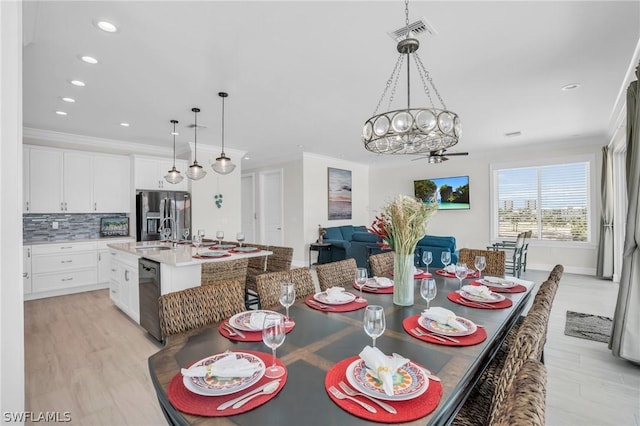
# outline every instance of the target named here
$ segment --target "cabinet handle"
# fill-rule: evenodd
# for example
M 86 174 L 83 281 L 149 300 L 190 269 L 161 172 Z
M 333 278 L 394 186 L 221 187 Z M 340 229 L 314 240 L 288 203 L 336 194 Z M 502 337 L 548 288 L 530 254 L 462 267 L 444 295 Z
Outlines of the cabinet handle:
M 24 272 L 26 273 L 23 273 L 23 278 L 28 278 L 28 273 Z
M 67 202 L 63 203 L 65 204 L 65 211 L 69 210 L 68 209 L 67 206 L 68 208 L 68 203 Z
M 64 260 L 60 262 L 64 264 L 65 263 L 72 263 L 72 260 Z
M 74 279 L 72 278 L 64 278 L 60 281 L 66 282 L 64 281 L 71 281 Z
M 101 259 L 101 253 L 98 253 L 98 260 L 100 263 Z
M 64 246 L 60 247 L 60 249 L 71 249 L 74 247 L 70 246 Z
M 125 280 L 125 281 L 129 281 L 129 272 L 130 272 L 129 270 L 125 270 L 124 276 Z
M 29 201 L 27 201 L 26 204 L 26 210 L 28 213 L 29 209 Z
M 94 202 L 94 211 L 97 211 L 97 202 Z
M 27 257 L 30 258 L 31 256 L 31 250 L 29 247 L 27 250 Z
M 112 268 L 111 270 L 112 272 L 116 272 L 116 269 Z
M 61 201 L 60 206 L 61 211 L 64 211 L 64 203 L 62 202 Z

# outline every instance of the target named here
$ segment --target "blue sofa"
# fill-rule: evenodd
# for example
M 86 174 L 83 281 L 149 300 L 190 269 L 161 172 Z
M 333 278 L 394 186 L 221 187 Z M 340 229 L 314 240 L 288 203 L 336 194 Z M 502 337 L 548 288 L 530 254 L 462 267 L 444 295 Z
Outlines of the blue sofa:
M 441 253 L 448 250 L 451 254 L 451 264 L 457 263 L 458 259 L 458 254 L 456 246 L 456 239 L 452 236 L 439 236 L 427 235 L 418 242 L 415 250 L 416 262 L 416 266 L 423 267 L 427 266 L 422 261 L 422 255 L 424 251 L 431 251 L 433 260 L 429 267 L 430 269 L 435 268 L 440 268 L 444 267 L 441 261 Z

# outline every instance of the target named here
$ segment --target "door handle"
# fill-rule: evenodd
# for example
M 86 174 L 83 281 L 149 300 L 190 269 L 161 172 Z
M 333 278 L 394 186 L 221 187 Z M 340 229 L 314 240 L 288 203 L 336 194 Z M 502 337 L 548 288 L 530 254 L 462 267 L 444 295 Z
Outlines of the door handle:
M 125 270 L 124 273 L 124 275 L 125 281 L 129 281 L 129 272 L 130 272 L 129 270 Z

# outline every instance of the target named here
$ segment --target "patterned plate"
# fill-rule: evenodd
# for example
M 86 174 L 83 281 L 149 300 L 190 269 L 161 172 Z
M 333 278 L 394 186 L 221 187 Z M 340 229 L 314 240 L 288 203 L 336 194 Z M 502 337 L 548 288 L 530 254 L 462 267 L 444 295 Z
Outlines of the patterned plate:
M 491 287 L 500 288 L 511 288 L 517 286 L 518 284 L 509 280 L 496 277 L 486 277 L 479 280 L 483 285 Z
M 385 393 L 382 387 L 382 382 L 370 374 L 370 370 L 366 368 L 365 363 L 362 359 L 358 359 L 347 367 L 346 373 L 347 381 L 359 391 L 375 398 L 394 401 L 408 400 L 418 397 L 426 391 L 430 382 L 420 367 L 411 362 L 400 368 L 394 375 L 394 395 L 390 396 Z
M 232 250 L 236 252 L 248 253 L 252 252 L 259 251 L 259 248 L 255 247 L 237 247 Z
M 208 251 L 200 253 L 199 254 L 200 257 L 215 258 L 224 257 L 228 255 L 229 254 L 225 251 Z
M 237 359 L 246 359 L 250 362 L 258 365 L 259 369 L 250 377 L 219 377 L 215 376 L 199 377 L 183 377 L 183 383 L 188 390 L 199 395 L 208 396 L 217 396 L 231 394 L 250 387 L 262 378 L 265 372 L 265 364 L 261 359 L 251 354 L 240 352 L 234 352 Z M 228 353 L 223 353 L 205 358 L 191 365 L 189 368 L 196 366 L 204 366 L 209 365 L 228 355 Z
M 314 295 L 314 299 L 322 303 L 332 305 L 340 305 L 347 304 L 352 302 L 357 298 L 354 294 L 347 292 L 341 292 L 342 295 L 345 296 L 345 300 L 336 302 L 337 301 L 331 301 L 327 300 L 327 292 L 320 292 L 315 294 Z
M 456 317 L 457 321 L 463 324 L 467 329 L 467 331 L 459 331 L 448 325 L 439 323 L 437 321 L 429 319 L 421 315 L 418 319 L 418 324 L 425 329 L 434 333 L 439 334 L 450 336 L 464 336 L 474 334 L 477 330 L 477 326 L 471 321 L 462 317 Z
M 373 288 L 377 288 L 375 289 L 382 288 L 388 288 L 393 286 L 393 280 L 388 280 L 390 281 L 390 285 L 380 285 L 380 283 L 374 278 L 369 278 L 366 283 L 364 287 Z
M 480 296 L 473 295 L 464 291 L 459 291 L 459 294 L 465 299 L 476 302 L 487 303 L 496 303 L 505 300 L 505 296 L 497 293 L 491 292 L 489 298 L 480 297 Z
M 252 310 L 250 311 L 245 311 L 232 316 L 229 320 L 229 324 L 234 328 L 244 331 L 254 332 L 263 330 L 260 328 L 256 328 L 251 325 L 250 320 L 252 315 L 258 313 L 269 313 L 278 315 L 282 315 L 278 313 L 273 311 L 267 310 Z

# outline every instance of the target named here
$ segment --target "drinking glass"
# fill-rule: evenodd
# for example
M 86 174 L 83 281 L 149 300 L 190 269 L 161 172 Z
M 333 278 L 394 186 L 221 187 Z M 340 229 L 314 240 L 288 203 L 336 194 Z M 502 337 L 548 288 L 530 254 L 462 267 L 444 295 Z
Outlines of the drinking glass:
M 236 239 L 239 243 L 239 246 L 242 247 L 242 243 L 245 239 L 245 237 L 244 233 L 240 232 L 239 231 L 236 235 Z
M 357 268 L 355 276 L 355 282 L 360 291 L 360 295 L 359 296 L 356 300 L 356 302 L 362 303 L 367 302 L 365 301 L 367 300 L 362 297 L 362 289 L 366 283 L 368 279 L 368 273 L 366 268 Z
M 436 281 L 432 278 L 421 279 L 420 292 L 422 298 L 424 298 L 427 303 L 427 309 L 429 309 L 430 301 L 436 297 L 437 293 Z
M 276 350 L 284 342 L 286 334 L 285 327 L 285 321 L 282 315 L 278 314 L 267 314 L 264 319 L 262 333 L 262 339 L 265 345 L 272 349 L 272 365 L 265 370 L 265 377 L 270 378 L 274 378 L 281 377 L 285 371 L 283 367 L 276 365 Z
M 189 228 L 185 228 L 183 231 L 183 235 L 186 242 L 187 241 L 189 236 L 190 232 Z
M 445 269 L 451 262 L 451 253 L 447 250 L 448 251 L 443 251 L 441 254 L 441 261 L 443 264 Z
M 370 305 L 365 308 L 364 317 L 364 329 L 367 335 L 369 335 L 373 340 L 373 347 L 375 347 L 375 342 L 377 337 L 381 336 L 384 332 L 386 327 L 385 320 L 385 316 L 384 311 L 382 306 L 374 305 Z
M 464 278 L 466 278 L 468 272 L 466 263 L 457 263 L 455 267 L 455 274 L 458 279 L 459 279 L 460 283 L 460 290 L 462 287 L 462 282 Z
M 216 233 L 216 237 L 218 240 L 218 244 L 219 246 L 224 238 L 224 232 L 222 231 L 217 231 Z
M 481 279 L 482 273 L 482 272 L 486 267 L 486 260 L 485 256 L 476 256 L 474 262 L 475 268 L 479 271 L 479 275 L 478 279 Z
M 195 252 L 195 256 L 198 256 L 199 254 L 199 248 L 202 241 L 202 236 L 198 234 L 196 235 L 194 235 L 192 239 L 192 242 L 196 249 Z
M 432 264 L 433 259 L 432 252 L 430 251 L 424 251 L 422 254 L 422 259 L 423 261 L 426 265 L 426 271 L 428 274 L 429 270 L 429 266 L 431 262 Z
M 286 310 L 286 317 L 285 326 L 292 326 L 293 324 L 289 316 L 289 308 L 295 301 L 295 287 L 293 283 L 282 283 L 279 298 L 280 304 L 284 306 Z

